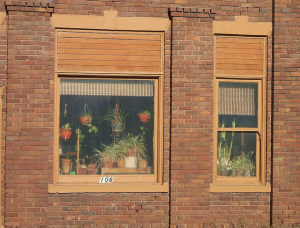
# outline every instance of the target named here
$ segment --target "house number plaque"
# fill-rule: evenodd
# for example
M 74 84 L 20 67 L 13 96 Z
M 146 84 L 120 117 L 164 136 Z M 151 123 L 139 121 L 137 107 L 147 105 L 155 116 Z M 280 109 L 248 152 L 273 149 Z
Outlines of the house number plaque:
M 114 181 L 114 177 L 101 177 L 99 181 L 99 183 L 113 183 Z

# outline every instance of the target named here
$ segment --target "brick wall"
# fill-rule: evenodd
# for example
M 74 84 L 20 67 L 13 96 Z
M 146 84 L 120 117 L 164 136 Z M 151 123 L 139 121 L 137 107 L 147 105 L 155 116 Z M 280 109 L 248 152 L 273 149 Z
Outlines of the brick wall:
M 172 18 L 172 28 L 167 32 L 165 40 L 164 123 L 164 180 L 170 183 L 170 193 L 96 193 L 48 194 L 48 183 L 52 183 L 53 124 L 54 32 L 50 24 L 51 11 L 47 1 L 28 2 L 22 1 L 16 9 L 16 2 L 8 1 L 8 31 L 5 25 L 0 25 L 0 78 L 5 84 L 6 72 L 6 41 L 8 37 L 7 111 L 6 135 L 5 214 L 5 226 L 32 227 L 36 226 L 63 227 L 69 226 L 90 227 L 118 227 L 118 224 L 129 224 L 134 228 L 136 224 L 157 227 L 167 227 L 171 225 L 181 227 L 185 225 L 204 226 L 240 224 L 256 227 L 268 224 L 272 213 L 273 224 L 290 225 L 299 223 L 300 200 L 299 195 L 299 109 L 299 46 L 299 4 L 295 0 L 275 2 L 275 50 L 273 139 L 271 136 L 271 109 L 272 81 L 268 80 L 268 180 L 271 174 L 270 155 L 273 148 L 273 194 L 265 193 L 209 193 L 209 185 L 212 180 L 212 165 L 213 61 L 213 43 L 212 20 L 234 20 L 234 16 L 245 15 L 249 16 L 251 21 L 271 22 L 272 18 L 272 1 L 248 1 L 148 0 L 135 1 L 127 0 L 106 1 L 86 0 L 82 1 L 57 0 L 52 2 L 56 13 L 87 14 L 103 15 L 104 10 L 119 10 L 119 16 L 132 17 L 136 16 Z M 269 40 L 269 72 L 271 69 L 271 40 Z M 3 1 L 0 1 L 0 12 L 5 10 Z M 180 7 L 193 7 L 193 9 L 184 9 Z M 29 12 L 23 12 L 30 7 Z
M 201 224 L 208 220 L 209 206 L 209 185 L 211 180 L 212 166 L 212 124 L 213 102 L 213 48 L 212 19 L 210 13 L 204 13 L 182 12 L 172 8 L 171 14 L 172 18 L 172 66 L 171 77 L 172 81 L 171 124 L 171 190 L 170 194 L 171 202 L 171 208 L 170 212 L 172 225 L 195 224 Z
M 300 41 L 299 37 L 300 33 L 300 2 L 295 0 L 289 1 L 275 1 L 274 46 L 274 117 L 273 124 L 274 128 L 273 135 L 273 191 L 272 206 L 273 204 L 272 216 L 274 224 L 287 225 L 300 224 L 300 110 L 299 106 L 300 98 Z
M 53 41 L 53 36 L 50 25 L 50 14 L 46 13 L 34 12 L 34 7 L 31 12 L 24 12 L 11 8 L 12 10 L 8 12 L 8 53 L 7 108 L 6 145 L 6 192 L 5 225 L 10 226 L 21 226 L 46 225 L 46 220 L 48 190 L 47 188 L 48 180 L 48 173 L 51 173 L 49 155 L 52 149 L 53 135 L 53 58 L 51 53 Z
M 0 184 L 1 188 L 1 198 L 0 213 L 2 219 L 3 217 L 4 210 L 3 209 L 4 203 L 5 197 L 4 199 L 5 194 L 3 190 L 4 188 L 4 183 L 5 171 L 4 167 L 5 147 L 5 131 L 6 121 L 5 123 L 6 115 L 6 105 L 5 90 L 3 90 L 2 99 L 0 99 L 0 102 L 2 102 L 2 107 L 3 109 L 1 110 L 2 114 L 2 118 L 0 121 L 2 121 L 2 127 L 1 131 L 2 135 L 1 142 L 1 156 L 0 160 L 1 164 L 1 180 Z M 7 27 L 6 20 L 5 20 L 1 23 L 0 21 L 0 85 L 5 87 L 6 83 L 7 71 Z

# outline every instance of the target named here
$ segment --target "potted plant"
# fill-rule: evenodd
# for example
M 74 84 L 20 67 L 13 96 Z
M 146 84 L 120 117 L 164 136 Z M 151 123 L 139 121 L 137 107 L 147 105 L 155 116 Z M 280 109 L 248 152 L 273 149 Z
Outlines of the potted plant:
M 101 167 L 106 168 L 111 168 L 115 166 L 115 164 L 120 156 L 121 156 L 121 151 L 122 149 L 120 144 L 118 143 L 110 145 L 104 145 L 104 149 L 102 153 L 99 154 L 100 159 Z
M 116 104 L 114 109 L 108 111 L 108 112 L 103 119 L 110 122 L 111 124 L 112 132 L 115 134 L 120 135 L 120 133 L 122 133 L 125 128 L 125 123 L 126 115 L 123 111 L 119 109 L 119 104 Z
M 149 120 L 151 116 L 149 111 L 145 110 L 139 113 L 138 114 L 139 118 L 142 123 L 147 123 Z
M 90 123 L 91 123 L 92 119 L 92 117 L 88 109 L 87 103 L 86 105 L 85 103 L 83 111 L 80 118 L 80 121 L 82 125 L 86 125 Z
M 62 173 L 65 174 L 70 174 L 72 170 L 73 163 L 72 159 L 72 156 L 74 152 L 65 152 L 65 154 L 64 152 L 62 156 L 61 154 L 61 163 Z
M 70 138 L 72 134 L 71 128 L 69 123 L 67 123 L 63 125 L 62 126 L 60 129 L 60 135 L 63 140 L 65 140 L 70 139 Z
M 143 142 L 139 136 L 137 136 L 127 135 L 127 136 L 119 141 L 119 143 L 125 154 L 125 167 L 128 168 L 137 168 L 138 160 L 138 158 L 142 156 L 144 154 L 145 150 L 145 146 Z

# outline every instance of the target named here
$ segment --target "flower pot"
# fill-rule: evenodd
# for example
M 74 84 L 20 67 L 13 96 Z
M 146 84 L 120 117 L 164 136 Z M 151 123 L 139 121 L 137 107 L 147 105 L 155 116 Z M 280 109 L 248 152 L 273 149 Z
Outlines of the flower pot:
M 126 153 L 126 157 L 135 157 L 135 151 L 133 149 L 129 149 Z
M 70 159 L 61 159 L 62 165 L 62 170 L 63 174 L 69 174 L 71 170 L 72 164 L 72 160 Z
M 149 121 L 150 117 L 149 115 L 144 113 L 140 113 L 139 115 L 138 113 L 139 118 L 142 123 L 147 123 Z
M 106 160 L 102 162 L 102 167 L 105 168 L 113 168 L 115 164 L 115 161 L 111 160 Z
M 80 119 L 82 125 L 86 125 L 91 122 L 92 119 L 90 115 L 84 115 L 86 116 L 81 116 Z
M 65 140 L 70 139 L 70 138 L 72 134 L 72 133 L 71 129 L 67 128 L 61 128 L 60 130 L 60 134 L 61 138 Z
M 87 172 L 87 167 L 79 166 L 78 169 L 78 173 L 76 174 L 81 175 L 85 175 Z
M 125 168 L 137 168 L 137 157 L 125 157 Z
M 147 160 L 139 160 L 138 165 L 139 168 L 147 168 L 148 167 L 148 163 Z
M 112 131 L 115 132 L 122 132 L 123 128 L 122 123 L 114 123 L 112 126 Z
M 87 169 L 88 174 L 93 175 L 97 174 L 97 165 L 95 164 L 89 164 L 88 167 L 88 171 Z
M 124 158 L 120 158 L 117 160 L 117 164 L 118 168 L 124 168 L 125 166 L 125 159 Z

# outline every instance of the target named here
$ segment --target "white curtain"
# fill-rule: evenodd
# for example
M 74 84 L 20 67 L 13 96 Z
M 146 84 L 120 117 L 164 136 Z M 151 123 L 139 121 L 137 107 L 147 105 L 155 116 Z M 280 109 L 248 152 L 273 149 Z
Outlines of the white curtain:
M 219 110 L 219 115 L 256 115 L 256 110 L 257 102 L 255 98 L 257 92 L 256 92 L 255 88 L 257 85 L 253 83 L 249 83 L 244 85 L 241 83 L 220 83 L 219 90 L 219 102 L 218 106 Z
M 109 96 L 153 96 L 154 92 L 154 85 L 153 81 L 149 80 L 107 80 L 85 79 L 61 79 L 60 86 L 60 95 L 86 95 Z

